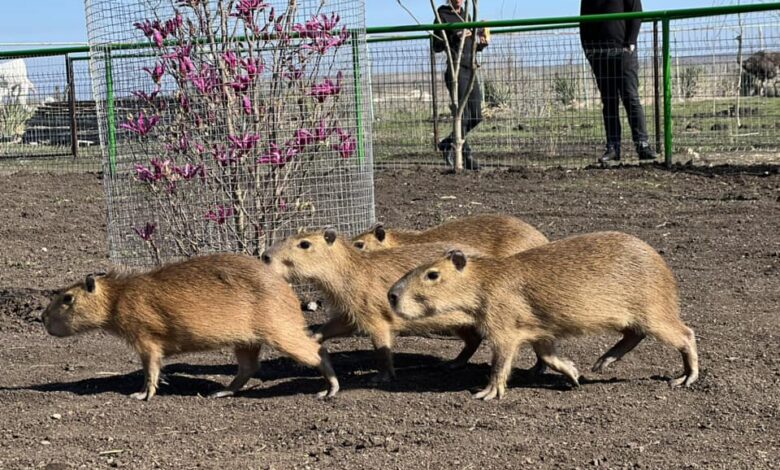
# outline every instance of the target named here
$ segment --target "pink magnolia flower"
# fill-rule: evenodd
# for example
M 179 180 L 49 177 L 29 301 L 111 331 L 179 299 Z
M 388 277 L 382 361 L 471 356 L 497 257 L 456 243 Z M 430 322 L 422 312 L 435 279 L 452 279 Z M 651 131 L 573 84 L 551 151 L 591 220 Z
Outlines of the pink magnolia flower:
M 250 115 L 253 113 L 252 103 L 249 97 L 250 96 L 244 95 L 242 98 L 242 104 L 245 114 Z
M 224 167 L 238 162 L 238 158 L 234 149 L 228 149 L 223 145 L 214 144 L 213 148 L 213 155 L 219 164 Z
M 191 73 L 189 79 L 199 92 L 203 94 L 211 94 L 219 85 L 220 81 L 217 72 L 214 67 L 208 64 L 202 64 L 201 69 L 199 73 Z
M 156 181 L 155 174 L 148 168 L 140 164 L 135 164 L 136 177 L 142 182 L 150 183 Z
M 188 163 L 182 167 L 175 167 L 174 171 L 185 180 L 190 180 L 196 176 L 200 175 L 202 179 L 205 178 L 205 168 L 203 164 L 195 165 Z
M 166 54 L 162 56 L 165 59 L 172 60 L 177 67 L 179 72 L 183 76 L 188 76 L 195 71 L 195 66 L 190 56 L 192 48 L 191 46 L 178 46 L 173 53 Z
M 190 102 L 188 97 L 183 93 L 182 92 L 179 96 L 179 103 L 182 108 L 185 112 L 189 112 L 190 110 Z
M 165 26 L 160 23 L 159 20 L 151 21 L 147 19 L 143 22 L 138 22 L 134 23 L 134 27 L 142 31 L 146 37 L 152 39 L 157 46 L 157 47 L 162 48 L 164 44 L 164 40 L 168 33 Z
M 314 135 L 317 142 L 322 142 L 326 141 L 329 137 L 331 135 L 332 131 L 326 127 L 324 121 L 320 120 L 318 127 L 314 131 Z
M 312 132 L 305 128 L 301 128 L 296 131 L 294 144 L 299 149 L 313 144 L 317 142 L 317 137 Z
M 290 65 L 289 70 L 285 70 L 282 74 L 283 78 L 291 81 L 300 80 L 303 76 L 305 66 L 297 67 Z
M 339 135 L 340 141 L 338 144 L 333 144 L 331 149 L 338 151 L 339 155 L 344 159 L 348 159 L 354 154 L 357 149 L 357 143 L 355 138 L 342 129 L 338 128 L 334 131 Z
M 175 174 L 172 163 L 171 159 L 162 160 L 155 158 L 149 161 L 154 169 L 154 177 L 156 181 L 169 178 Z
M 146 242 L 150 241 L 155 230 L 155 224 L 147 222 L 143 228 L 134 228 L 134 230 L 139 237 Z
M 230 85 L 237 92 L 243 92 L 248 89 L 251 82 L 251 78 L 247 76 L 237 76 L 234 80 Z
M 246 134 L 240 137 L 231 135 L 228 138 L 231 144 L 231 148 L 235 150 L 248 151 L 254 148 L 259 140 L 261 138 L 259 134 Z
M 285 199 L 281 197 L 280 198 L 278 204 L 278 206 L 281 212 L 286 212 L 287 208 L 287 203 Z
M 229 51 L 222 54 L 223 59 L 228 66 L 230 70 L 234 70 L 237 68 L 238 64 L 238 59 L 236 55 L 233 51 Z
M 177 12 L 175 16 L 171 19 L 166 21 L 163 30 L 166 35 L 174 35 L 177 33 L 178 29 L 182 27 L 183 23 L 183 19 L 180 13 Z
M 242 66 L 246 71 L 250 79 L 254 80 L 258 75 L 262 74 L 265 69 L 265 65 L 260 58 L 254 58 L 250 59 L 242 59 L 240 62 Z
M 151 130 L 160 120 L 160 116 L 152 116 L 147 120 L 144 115 L 143 111 L 141 111 L 137 120 L 135 121 L 131 120 L 120 125 L 120 128 L 128 130 L 141 136 L 146 136 Z
M 218 205 L 215 210 L 209 210 L 205 216 L 205 220 L 210 220 L 220 225 L 224 224 L 229 217 L 233 216 L 234 212 L 233 208 L 228 206 Z
M 155 84 L 160 85 L 162 79 L 166 71 L 166 67 L 164 62 L 160 62 L 155 64 L 154 68 L 145 67 L 142 69 L 150 75 Z
M 151 94 L 148 94 L 142 90 L 133 91 L 131 95 L 135 96 L 148 104 L 152 104 L 154 100 L 160 92 L 160 88 L 154 90 Z
M 256 11 L 260 11 L 269 6 L 270 5 L 260 0 L 240 0 L 236 6 L 236 12 L 230 15 L 242 19 L 246 22 L 251 23 L 254 28 L 254 15 Z
M 270 164 L 278 166 L 282 166 L 294 158 L 299 152 L 296 148 L 289 146 L 284 152 L 274 141 L 270 145 L 269 151 L 262 155 L 257 161 L 259 164 Z
M 326 79 L 321 83 L 313 85 L 310 93 L 309 94 L 315 98 L 319 103 L 323 103 L 329 96 L 334 96 L 339 94 L 341 90 L 342 71 L 337 74 L 337 80 L 334 84 L 330 79 Z

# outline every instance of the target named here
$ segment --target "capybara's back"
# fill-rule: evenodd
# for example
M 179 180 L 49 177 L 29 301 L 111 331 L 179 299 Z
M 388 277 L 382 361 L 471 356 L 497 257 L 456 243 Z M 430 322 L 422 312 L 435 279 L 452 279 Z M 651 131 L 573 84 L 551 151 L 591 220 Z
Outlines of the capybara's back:
M 473 247 L 488 256 L 504 257 L 548 243 L 547 237 L 535 228 L 518 218 L 500 214 L 484 214 L 454 219 L 423 231 L 411 231 L 385 228 L 380 224 L 370 230 L 353 238 L 353 242 L 357 247 L 366 251 L 423 243 L 457 243 Z

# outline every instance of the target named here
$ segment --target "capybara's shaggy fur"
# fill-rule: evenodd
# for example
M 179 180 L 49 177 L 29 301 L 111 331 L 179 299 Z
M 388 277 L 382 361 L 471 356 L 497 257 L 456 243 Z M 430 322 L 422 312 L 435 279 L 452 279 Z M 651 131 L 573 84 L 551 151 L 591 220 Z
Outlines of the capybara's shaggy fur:
M 323 294 L 332 314 L 331 318 L 315 335 L 321 342 L 333 337 L 349 335 L 357 331 L 365 333 L 370 337 L 379 357 L 379 373 L 374 380 L 381 381 L 389 380 L 395 376 L 391 351 L 395 335 L 402 332 L 419 333 L 439 332 L 457 334 L 465 341 L 465 348 L 452 363 L 459 364 L 466 363 L 481 343 L 481 338 L 474 329 L 472 318 L 461 312 L 454 311 L 438 317 L 415 320 L 406 320 L 394 315 L 387 299 L 387 291 L 402 275 L 422 262 L 433 261 L 452 248 L 454 244 L 420 244 L 370 252 L 362 252 L 353 247 L 349 240 L 338 235 L 333 228 L 321 231 L 298 234 L 277 243 L 264 253 L 263 260 L 290 281 L 312 282 Z
M 372 251 L 413 244 L 442 242 L 463 244 L 477 249 L 486 256 L 497 257 L 508 256 L 547 243 L 548 239 L 534 227 L 515 217 L 498 214 L 485 214 L 464 217 L 448 221 L 442 224 L 423 231 L 413 231 L 387 228 L 382 224 L 377 224 L 369 230 L 353 238 L 353 245 L 360 250 Z
M 690 385 L 698 378 L 698 360 L 694 332 L 680 320 L 678 290 L 674 276 L 662 257 L 646 243 L 630 235 L 616 232 L 601 232 L 563 239 L 505 258 L 472 257 L 456 250 L 431 263 L 423 263 L 396 283 L 388 293 L 389 301 L 398 315 L 409 320 L 432 317 L 454 311 L 465 312 L 474 317 L 477 326 L 493 348 L 492 374 L 488 386 L 474 396 L 485 399 L 503 396 L 515 353 L 520 343 L 529 343 L 549 367 L 564 374 L 574 385 L 578 385 L 579 373 L 572 362 L 556 355 L 555 341 L 563 337 L 614 331 L 624 336 L 594 364 L 593 371 L 599 371 L 632 350 L 645 336 L 650 335 L 678 350 L 682 355 L 685 374 L 670 381 L 671 386 Z
M 257 370 L 260 346 L 267 345 L 307 366 L 319 368 L 330 387 L 319 396 L 333 396 L 340 388 L 326 351 L 310 336 L 297 297 L 288 284 L 257 259 L 248 256 L 232 254 L 217 254 L 205 256 L 167 265 L 144 273 L 111 272 L 101 276 L 88 275 L 85 280 L 58 291 L 43 314 L 44 325 L 51 335 L 63 337 L 94 329 L 103 329 L 127 341 L 140 356 L 145 374 L 145 387 L 132 397 L 149 400 L 156 394 L 162 358 L 174 354 L 234 347 L 239 367 L 237 375 L 227 388 L 215 396 L 225 396 L 241 389 Z

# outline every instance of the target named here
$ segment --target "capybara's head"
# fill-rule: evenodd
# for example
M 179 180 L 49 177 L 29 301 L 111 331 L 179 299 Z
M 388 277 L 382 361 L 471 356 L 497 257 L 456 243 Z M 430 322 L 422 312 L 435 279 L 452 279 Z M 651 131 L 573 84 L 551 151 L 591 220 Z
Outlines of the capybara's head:
M 53 299 L 42 314 L 42 320 L 48 333 L 54 336 L 61 337 L 69 336 L 100 327 L 105 323 L 107 316 L 106 308 L 103 301 L 105 295 L 104 288 L 94 274 L 86 275 L 85 281 L 57 291 Z
M 352 239 L 353 246 L 359 250 L 367 252 L 390 248 L 394 247 L 396 245 L 392 241 L 382 223 L 377 223 L 369 230 L 358 235 Z
M 328 228 L 321 231 L 307 232 L 291 236 L 274 244 L 262 256 L 263 262 L 275 272 L 291 282 L 316 280 L 326 278 L 334 272 L 333 267 L 338 265 L 344 261 L 348 251 L 354 251 L 349 244 L 342 239 L 334 228 Z
M 415 319 L 458 310 L 466 311 L 474 306 L 477 302 L 477 283 L 472 279 L 466 255 L 461 250 L 450 250 L 445 256 L 434 262 L 420 266 L 409 272 L 392 286 L 388 293 L 388 300 L 396 314 L 405 319 Z

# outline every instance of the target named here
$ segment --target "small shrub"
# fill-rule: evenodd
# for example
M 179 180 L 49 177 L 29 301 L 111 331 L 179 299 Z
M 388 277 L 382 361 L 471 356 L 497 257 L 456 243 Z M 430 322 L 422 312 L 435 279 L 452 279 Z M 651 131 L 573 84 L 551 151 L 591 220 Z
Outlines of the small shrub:
M 484 92 L 485 102 L 488 108 L 498 108 L 506 106 L 510 104 L 512 97 L 512 90 L 510 85 L 496 80 L 485 80 L 484 85 Z
M 680 82 L 681 91 L 685 99 L 693 98 L 697 93 L 702 72 L 702 68 L 699 66 L 688 66 L 683 68 L 680 77 Z
M 576 80 L 571 77 L 562 76 L 556 73 L 553 79 L 553 91 L 556 101 L 566 106 L 572 105 L 576 97 L 577 89 Z

